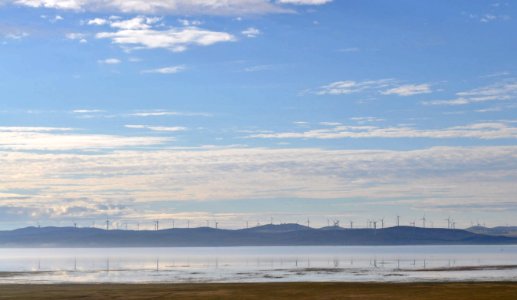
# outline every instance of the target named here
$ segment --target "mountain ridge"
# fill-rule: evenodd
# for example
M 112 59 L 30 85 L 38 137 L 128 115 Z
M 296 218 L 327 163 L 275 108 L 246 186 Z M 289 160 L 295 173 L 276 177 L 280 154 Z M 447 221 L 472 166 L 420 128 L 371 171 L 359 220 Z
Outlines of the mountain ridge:
M 96 228 L 55 227 L 29 227 L 6 231 L 0 231 L 0 247 L 134 247 L 192 247 L 215 246 L 328 246 L 392 245 L 460 245 L 517 244 L 517 238 L 479 234 L 460 229 L 426 228 L 402 226 L 379 229 L 370 229 L 364 228 L 350 229 L 341 227 L 329 228 L 313 228 L 296 224 L 283 224 L 277 225 L 269 224 L 261 226 L 241 229 L 219 229 L 208 227 L 166 229 L 158 230 L 107 230 Z

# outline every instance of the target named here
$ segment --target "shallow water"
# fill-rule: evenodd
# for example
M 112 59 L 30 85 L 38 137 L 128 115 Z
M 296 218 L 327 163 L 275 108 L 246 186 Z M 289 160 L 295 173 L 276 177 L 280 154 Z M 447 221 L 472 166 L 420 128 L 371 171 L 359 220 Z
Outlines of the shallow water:
M 517 281 L 517 246 L 378 246 L 350 247 L 331 246 L 327 247 L 260 247 L 178 248 L 80 248 L 74 249 L 56 248 L 34 249 L 0 249 L 0 283 L 62 283 L 66 282 L 83 283 L 204 282 L 344 281 L 349 282 L 371 281 L 388 282 L 433 281 Z

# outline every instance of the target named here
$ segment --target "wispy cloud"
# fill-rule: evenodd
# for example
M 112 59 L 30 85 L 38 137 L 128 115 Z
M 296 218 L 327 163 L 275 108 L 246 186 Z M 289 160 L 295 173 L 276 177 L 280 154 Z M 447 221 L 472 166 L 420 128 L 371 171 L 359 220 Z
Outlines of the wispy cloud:
M 240 33 L 249 38 L 252 38 L 257 37 L 257 36 L 262 34 L 262 32 L 258 29 L 253 27 L 249 27 Z
M 418 129 L 406 126 L 392 127 L 362 126 L 349 126 L 341 125 L 330 128 L 315 129 L 302 132 L 289 132 L 267 133 L 253 134 L 248 136 L 248 138 L 276 139 L 331 139 L 354 138 L 428 138 L 439 139 L 462 138 L 491 139 L 513 139 L 517 138 L 517 127 L 513 127 L 511 123 L 493 122 L 491 123 L 477 123 L 468 125 L 451 127 L 440 129 Z
M 111 65 L 120 64 L 121 62 L 121 60 L 117 58 L 108 58 L 106 59 L 98 60 L 98 63 L 102 64 L 106 64 Z
M 87 134 L 77 133 L 74 129 L 70 128 L 34 127 L 0 127 L 0 149 L 9 150 L 32 150 L 55 151 L 90 150 L 113 149 L 159 145 L 170 142 L 171 138 L 151 137 L 131 137 L 114 135 L 92 134 Z
M 271 1 L 267 0 L 236 0 L 232 1 L 222 0 L 155 0 L 151 1 L 145 0 L 119 1 L 121 0 L 9 0 L 4 2 L 36 8 L 50 8 L 63 10 L 117 12 L 129 14 L 130 13 L 155 14 L 173 14 L 182 15 L 191 14 L 214 15 L 244 15 L 251 14 L 284 13 L 291 12 L 291 10 L 279 4 L 320 5 L 329 2 L 328 0 L 300 0 L 296 1 L 288 0 Z
M 273 70 L 277 67 L 274 65 L 258 65 L 254 66 L 247 67 L 243 70 L 246 72 L 259 72 L 264 71 Z
M 182 65 L 177 65 L 179 66 L 172 66 L 159 68 L 153 69 L 143 70 L 142 73 L 148 73 L 167 74 L 175 74 L 183 71 L 186 70 L 186 66 Z
M 72 32 L 70 33 L 65 34 L 65 37 L 70 40 L 75 40 L 80 42 L 81 43 L 87 43 L 87 38 L 86 40 L 87 35 L 83 33 Z
M 130 214 L 127 207 L 136 203 L 178 200 L 212 200 L 277 199 L 282 198 L 303 199 L 413 199 L 412 205 L 417 206 L 421 203 L 429 207 L 437 207 L 444 203 L 463 205 L 478 203 L 497 205 L 513 199 L 517 174 L 517 146 L 500 147 L 439 147 L 412 151 L 292 149 L 237 148 L 221 149 L 127 151 L 82 154 L 64 153 L 0 152 L 1 157 L 0 172 L 8 175 L 1 178 L 4 186 L 9 186 L 11 192 L 0 189 L 0 196 L 3 208 L 7 205 L 37 208 L 45 207 L 56 211 L 49 211 L 50 215 L 71 214 L 83 215 Z M 23 190 L 37 190 L 39 193 L 24 193 Z
M 125 125 L 126 128 L 135 129 L 145 129 L 153 131 L 172 132 L 184 131 L 188 129 L 185 127 L 177 126 L 171 127 L 163 126 L 159 126 L 139 125 L 132 125 L 128 124 L 130 125 Z
M 149 117 L 170 116 L 196 116 L 209 117 L 213 115 L 209 113 L 199 112 L 180 112 L 176 111 L 156 110 L 150 110 L 148 111 L 142 111 L 131 113 L 130 112 L 129 116 L 142 117 Z
M 431 88 L 429 84 L 401 84 L 397 79 L 380 79 L 378 80 L 369 80 L 363 81 L 347 80 L 334 82 L 320 87 L 315 93 L 318 95 L 343 95 L 361 93 L 369 93 L 375 95 L 387 95 L 410 96 L 420 94 L 432 93 Z
M 286 4 L 303 5 L 321 5 L 329 3 L 333 1 L 334 0 L 277 0 L 278 3 Z
M 99 113 L 105 112 L 104 110 L 96 109 L 76 109 L 71 112 L 73 113 L 82 114 Z
M 517 98 L 517 80 L 506 80 L 498 83 L 475 89 L 456 93 L 457 98 L 445 100 L 434 100 L 421 102 L 425 105 L 448 105 L 452 106 L 457 105 L 465 105 L 469 104 L 493 101 L 511 100 Z
M 396 81 L 392 79 L 382 79 L 380 80 L 356 81 L 351 80 L 341 81 L 334 82 L 327 85 L 322 86 L 315 94 L 322 95 L 341 95 L 357 93 L 370 90 L 377 90 L 389 87 Z
M 410 96 L 420 94 L 425 94 L 430 93 L 432 92 L 429 84 L 410 84 L 406 85 L 402 85 L 397 87 L 391 88 L 385 91 L 381 92 L 384 95 L 389 95 Z
M 6 0 L 5 3 L 36 8 L 48 8 L 62 10 L 116 12 L 128 14 L 131 13 L 154 14 L 165 14 L 188 15 L 192 14 L 211 15 L 239 15 L 278 13 L 289 13 L 293 11 L 287 5 L 322 5 L 333 1 L 331 0 L 278 0 L 274 1 L 266 0 L 235 0 L 231 1 L 225 0 L 136 0 L 129 1 L 111 0 Z
M 14 40 L 20 40 L 25 38 L 29 36 L 29 33 L 21 31 L 22 32 L 10 32 L 3 35 L 5 37 L 3 38 Z

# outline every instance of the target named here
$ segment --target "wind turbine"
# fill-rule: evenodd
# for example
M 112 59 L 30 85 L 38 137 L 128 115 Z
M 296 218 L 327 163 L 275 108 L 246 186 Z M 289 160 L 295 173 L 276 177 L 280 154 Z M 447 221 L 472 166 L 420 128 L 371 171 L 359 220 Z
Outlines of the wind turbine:
M 381 221 L 381 228 L 384 228 L 384 218 L 382 218 Z
M 400 217 L 401 216 L 397 215 L 397 227 L 401 226 L 400 225 Z
M 108 218 L 106 220 L 106 230 L 110 230 L 109 229 L 110 222 Z
M 159 220 L 156 220 L 155 223 L 155 227 L 157 232 L 159 229 Z
M 448 227 L 446 228 L 451 229 L 451 218 L 449 217 L 446 219 L 445 219 L 448 223 Z
M 423 228 L 426 228 L 426 219 L 425 214 L 421 220 L 423 221 Z
M 216 220 L 215 224 L 215 228 L 218 229 L 218 222 Z
M 307 222 L 307 227 L 310 228 L 310 220 L 308 217 Z
M 350 221 L 350 229 L 353 229 L 353 221 Z
M 340 227 L 339 226 L 340 221 L 339 220 L 335 220 L 333 223 L 334 225 L 332 226 L 336 227 Z

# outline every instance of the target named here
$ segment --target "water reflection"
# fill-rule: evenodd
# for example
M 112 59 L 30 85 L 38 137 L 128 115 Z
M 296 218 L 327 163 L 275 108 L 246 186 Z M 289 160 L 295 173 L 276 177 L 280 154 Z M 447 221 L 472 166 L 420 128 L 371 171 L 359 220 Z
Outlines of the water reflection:
M 247 247 L 225 248 L 121 248 L 99 249 L 0 249 L 0 283 L 15 282 L 194 282 L 305 281 L 397 281 L 460 280 L 517 280 L 517 246 L 427 246 L 409 247 Z

